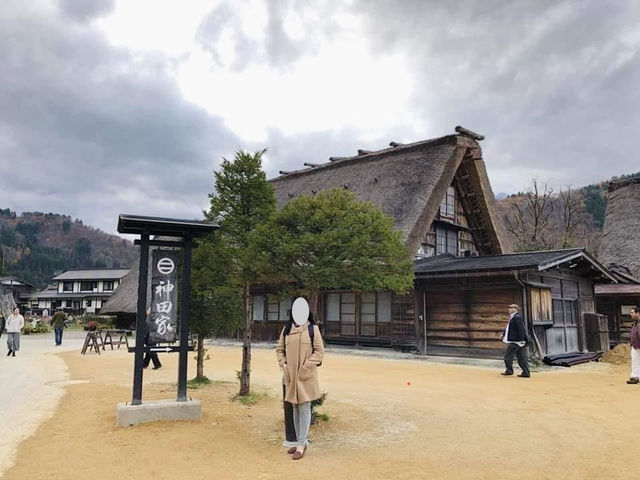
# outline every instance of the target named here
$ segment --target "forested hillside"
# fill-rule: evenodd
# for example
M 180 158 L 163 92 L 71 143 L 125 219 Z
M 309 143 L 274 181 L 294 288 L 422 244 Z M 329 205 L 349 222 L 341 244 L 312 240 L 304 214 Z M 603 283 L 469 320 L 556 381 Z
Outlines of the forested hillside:
M 98 229 L 83 225 L 82 221 L 65 215 L 37 212 L 25 212 L 19 216 L 8 209 L 0 209 L 0 249 L 1 261 L 0 274 L 13 276 L 42 287 L 54 276 L 62 271 L 74 268 L 92 268 L 96 267 L 123 268 L 132 266 L 137 254 L 137 248 L 132 243 L 117 236 L 108 234 Z
M 590 252 L 597 256 L 603 228 L 608 194 L 608 181 L 622 180 L 640 176 L 640 172 L 616 177 L 609 180 L 579 188 L 565 188 L 555 192 L 547 184 L 533 180 L 528 191 L 511 195 L 498 201 L 498 211 L 509 237 L 513 251 L 530 251 L 561 248 L 586 247 Z

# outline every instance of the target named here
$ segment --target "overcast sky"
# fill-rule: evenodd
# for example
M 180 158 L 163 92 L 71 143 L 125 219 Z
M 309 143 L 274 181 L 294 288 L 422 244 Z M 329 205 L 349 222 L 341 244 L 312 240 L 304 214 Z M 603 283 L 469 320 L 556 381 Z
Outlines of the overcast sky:
M 306 163 L 355 154 L 358 148 L 381 149 L 391 141 L 417 141 L 453 133 L 456 124 L 484 134 L 483 154 L 495 194 L 523 191 L 534 177 L 558 186 L 578 186 L 640 170 L 635 141 L 640 131 L 640 2 L 629 0 L 522 1 L 500 0 L 452 1 L 406 0 L 243 1 L 157 0 L 2 0 L 0 10 L 0 209 L 63 213 L 114 234 L 119 212 L 199 219 L 213 188 L 213 173 L 223 157 L 231 158 L 236 149 L 268 149 L 265 166 L 268 178 Z

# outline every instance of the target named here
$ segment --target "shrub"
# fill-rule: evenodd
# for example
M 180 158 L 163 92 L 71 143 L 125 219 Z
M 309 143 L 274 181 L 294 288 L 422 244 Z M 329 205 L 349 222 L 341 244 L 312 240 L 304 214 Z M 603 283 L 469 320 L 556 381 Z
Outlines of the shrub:
M 44 322 L 39 322 L 34 326 L 29 322 L 25 322 L 22 332 L 23 335 L 25 335 L 47 333 L 51 330 L 49 328 Z
M 321 397 L 311 402 L 311 423 L 313 424 L 318 419 L 325 421 L 327 421 L 329 417 L 325 414 L 320 414 L 315 410 L 322 405 L 326 399 L 328 394 L 324 391 L 321 395 Z
M 80 322 L 84 325 L 84 330 L 88 330 L 105 329 L 114 328 L 115 324 L 116 318 L 115 316 L 100 315 L 85 315 L 80 318 Z
M 44 323 L 40 322 L 35 325 L 35 327 L 32 327 L 31 333 L 37 334 L 40 333 L 48 333 L 50 330 L 49 326 Z

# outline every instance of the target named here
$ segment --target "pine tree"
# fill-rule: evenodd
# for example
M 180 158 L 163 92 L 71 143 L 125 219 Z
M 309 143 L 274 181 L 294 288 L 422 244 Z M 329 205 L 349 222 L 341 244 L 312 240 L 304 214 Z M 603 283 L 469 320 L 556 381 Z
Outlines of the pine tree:
M 251 154 L 238 149 L 232 161 L 223 158 L 220 171 L 215 173 L 215 192 L 209 195 L 211 208 L 207 214 L 207 219 L 217 223 L 220 227 L 221 240 L 228 246 L 232 260 L 231 268 L 237 284 L 242 288 L 243 328 L 243 348 L 239 395 L 245 396 L 250 393 L 251 336 L 252 322 L 250 311 L 250 285 L 260 275 L 249 254 L 251 238 L 251 232 L 269 220 L 275 211 L 275 200 L 272 186 L 267 182 L 265 173 L 262 169 L 262 158 L 266 150 L 259 151 Z

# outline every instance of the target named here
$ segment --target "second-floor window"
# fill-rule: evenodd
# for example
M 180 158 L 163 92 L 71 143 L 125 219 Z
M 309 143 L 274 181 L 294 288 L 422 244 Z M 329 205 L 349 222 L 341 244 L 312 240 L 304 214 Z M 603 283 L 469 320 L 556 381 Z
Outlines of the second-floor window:
M 65 292 L 72 292 L 73 290 L 73 282 L 69 281 L 65 281 L 64 283 L 63 281 L 63 287 L 62 291 Z
M 455 218 L 455 188 L 451 185 L 447 190 L 445 197 L 442 202 L 440 208 L 440 216 L 450 218 Z
M 112 281 L 104 281 L 103 284 L 103 290 L 106 291 L 110 291 L 114 290 L 114 282 Z
M 80 286 L 80 290 L 83 291 L 93 291 L 94 287 L 96 282 L 90 281 L 81 281 Z

